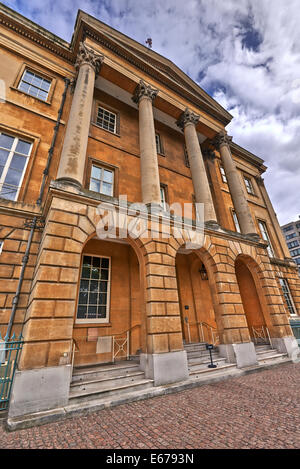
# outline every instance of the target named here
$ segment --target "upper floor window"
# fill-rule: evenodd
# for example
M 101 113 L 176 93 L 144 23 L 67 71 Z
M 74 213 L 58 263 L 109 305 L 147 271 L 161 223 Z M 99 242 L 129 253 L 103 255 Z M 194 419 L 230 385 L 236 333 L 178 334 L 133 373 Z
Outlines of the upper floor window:
M 114 178 L 114 174 L 113 170 L 110 170 L 104 167 L 99 166 L 92 164 L 90 180 L 89 187 L 90 190 L 109 196 L 113 196 Z
M 3 247 L 3 243 L 4 242 L 0 241 L 0 254 L 1 254 Z
M 298 264 L 299 266 L 300 263 L 300 257 L 293 260 L 297 263 L 295 264 Z
M 295 315 L 296 313 L 295 308 L 287 280 L 284 278 L 279 278 L 280 286 L 281 284 L 282 289 L 287 305 L 289 312 L 291 315 Z
M 300 248 L 298 249 L 294 249 L 296 250 L 291 251 L 291 256 L 294 257 L 300 255 Z
M 159 134 L 157 132 L 155 135 L 156 149 L 157 153 L 164 156 L 164 154 L 161 138 Z
M 109 310 L 110 278 L 110 258 L 106 257 L 93 256 L 89 255 L 84 255 L 82 264 L 77 311 L 77 322 L 108 322 Z
M 247 192 L 250 194 L 254 195 L 255 194 L 251 179 L 245 176 L 244 175 L 244 180 Z
M 51 81 L 48 80 L 29 70 L 26 68 L 19 83 L 18 89 L 30 95 L 40 99 L 44 101 L 47 101 L 51 84 Z
M 289 243 L 287 243 L 288 248 L 293 248 L 299 246 L 299 242 L 296 240 L 297 241 L 293 241 Z
M 117 114 L 110 111 L 100 106 L 99 105 L 97 113 L 96 122 L 98 126 L 105 130 L 107 130 L 113 133 L 117 133 Z
M 235 211 L 233 209 L 232 211 L 232 215 L 236 231 L 239 233 L 241 233 L 241 231 L 237 215 Z
M 227 183 L 227 179 L 224 167 L 221 164 L 220 166 L 220 170 L 222 182 Z
M 284 228 L 283 229 L 284 233 L 285 232 L 289 231 L 293 229 L 293 225 L 289 225 L 291 226 L 288 226 Z
M 25 171 L 28 162 L 32 147 L 32 143 L 19 138 L 4 133 L 0 133 L 0 197 L 12 200 L 16 200 L 21 186 Z
M 300 228 L 300 222 L 298 222 L 297 224 L 296 222 L 296 227 L 299 228 Z
M 258 221 L 259 228 L 263 239 L 269 243 L 267 250 L 270 257 L 275 257 L 270 238 L 268 232 L 266 224 L 264 221 Z
M 165 186 L 160 185 L 162 186 L 160 186 L 161 203 L 163 210 L 165 210 L 165 212 L 167 208 L 166 204 L 167 206 L 166 194 L 166 190 Z
M 286 238 L 287 240 L 292 238 L 296 237 L 296 233 L 294 231 L 294 233 L 287 235 L 286 234 Z

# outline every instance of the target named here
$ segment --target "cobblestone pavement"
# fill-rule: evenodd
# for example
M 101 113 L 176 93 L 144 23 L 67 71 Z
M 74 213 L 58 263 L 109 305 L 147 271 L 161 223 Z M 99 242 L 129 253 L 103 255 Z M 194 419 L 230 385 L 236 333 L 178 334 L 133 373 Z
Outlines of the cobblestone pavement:
M 0 424 L 0 448 L 62 449 L 67 448 L 104 449 L 137 449 L 141 448 L 154 449 L 163 449 L 230 448 L 234 449 L 253 448 L 300 448 L 300 364 L 289 364 L 217 383 L 196 388 L 169 395 L 123 405 L 111 409 L 99 411 L 91 414 L 41 426 L 9 433 Z

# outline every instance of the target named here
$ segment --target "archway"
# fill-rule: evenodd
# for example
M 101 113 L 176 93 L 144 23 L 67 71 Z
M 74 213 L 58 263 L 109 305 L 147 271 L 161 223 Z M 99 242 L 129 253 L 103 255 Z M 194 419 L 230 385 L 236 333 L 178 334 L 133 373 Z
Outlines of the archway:
M 140 257 L 136 252 L 136 246 L 132 246 L 128 240 L 101 240 L 92 236 L 83 247 L 77 287 L 77 298 L 74 316 L 73 337 L 75 345 L 75 364 L 87 364 L 106 363 L 127 358 L 140 352 L 145 341 L 144 334 L 145 326 L 142 313 L 143 305 L 143 288 L 141 276 Z
M 268 339 L 268 333 L 267 324 L 264 313 L 264 307 L 262 299 L 262 293 L 258 291 L 260 287 L 258 275 L 256 271 L 257 267 L 255 261 L 247 256 L 238 256 L 235 263 L 235 271 L 244 310 L 251 339 L 255 342 L 262 342 Z
M 209 279 L 209 274 L 206 263 L 195 252 L 180 249 L 176 256 L 176 271 L 181 317 L 183 336 L 184 343 L 197 342 L 204 342 L 217 343 L 218 338 L 215 311 L 215 307 Z

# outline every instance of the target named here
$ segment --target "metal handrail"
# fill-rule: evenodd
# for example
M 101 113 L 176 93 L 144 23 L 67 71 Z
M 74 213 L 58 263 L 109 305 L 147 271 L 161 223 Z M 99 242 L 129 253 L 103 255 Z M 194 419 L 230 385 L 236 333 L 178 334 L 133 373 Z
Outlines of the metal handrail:
M 141 324 L 137 324 L 127 329 L 122 332 L 111 335 L 107 333 L 98 337 L 112 337 L 112 362 L 115 362 L 115 358 L 121 351 L 125 352 L 124 348 L 127 344 L 126 356 L 128 360 L 130 353 L 130 333 L 137 327 L 141 328 Z M 71 339 L 71 347 L 70 358 L 69 360 L 73 370 L 74 363 L 75 353 L 80 351 L 80 348 L 78 344 L 78 340 L 85 340 L 88 338 L 88 334 L 83 336 L 76 337 Z M 125 335 L 127 336 L 120 344 L 121 337 Z M 115 354 L 115 346 L 119 347 Z
M 253 335 L 253 339 L 255 343 L 257 343 L 257 339 L 261 339 L 269 342 L 272 347 L 272 343 L 270 335 L 269 330 L 265 325 L 260 325 L 258 326 L 251 326 Z
M 214 327 L 207 323 L 203 321 L 201 322 L 198 321 L 190 323 L 189 324 L 188 319 L 186 322 L 188 331 L 189 343 L 191 342 L 190 326 L 194 326 L 194 325 L 198 326 L 198 330 L 200 341 L 201 342 L 205 342 L 205 338 L 203 330 L 203 326 L 207 328 L 209 333 L 211 337 L 211 344 L 216 345 L 219 340 L 218 330 Z

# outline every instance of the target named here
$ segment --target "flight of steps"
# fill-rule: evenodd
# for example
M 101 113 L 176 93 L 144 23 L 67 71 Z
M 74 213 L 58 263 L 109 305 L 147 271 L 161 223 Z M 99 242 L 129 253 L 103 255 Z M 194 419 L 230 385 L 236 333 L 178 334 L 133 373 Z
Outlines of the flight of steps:
M 191 343 L 189 344 L 185 344 L 184 347 L 187 353 L 188 366 L 190 378 L 199 378 L 207 376 L 213 374 L 219 374 L 222 372 L 233 371 L 237 366 L 233 363 L 226 363 L 226 359 L 221 357 L 215 347 L 212 351 L 213 364 L 218 366 L 215 368 L 210 368 L 207 366 L 211 363 L 210 359 L 210 355 L 208 350 L 206 350 L 206 343 Z
M 272 364 L 279 362 L 284 361 L 288 359 L 288 355 L 287 354 L 278 352 L 277 350 L 272 348 L 271 346 L 266 344 L 261 344 L 263 345 L 255 345 L 255 347 L 257 358 L 259 365 L 263 365 Z
M 147 389 L 153 386 L 153 380 L 145 379 L 144 372 L 140 370 L 139 362 L 130 360 L 132 361 L 122 361 L 115 364 L 104 365 L 74 366 L 73 375 L 70 388 L 69 400 L 69 404 L 76 404 L 80 402 L 98 399 L 117 398 L 122 395 Z

